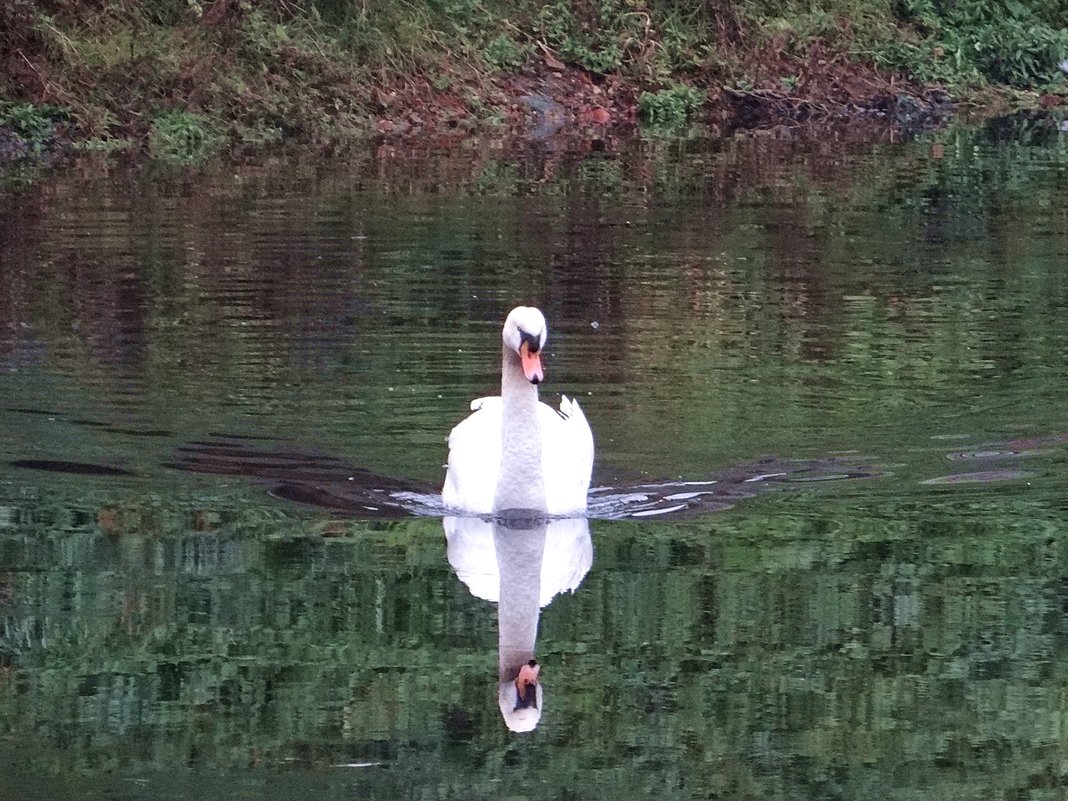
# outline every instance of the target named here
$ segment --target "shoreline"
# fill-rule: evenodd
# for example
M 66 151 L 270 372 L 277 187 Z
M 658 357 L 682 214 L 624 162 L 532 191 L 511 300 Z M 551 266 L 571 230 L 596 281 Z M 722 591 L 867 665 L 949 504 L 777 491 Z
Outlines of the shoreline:
M 475 0 L 458 0 L 416 17 L 416 7 L 387 0 L 352 17 L 328 18 L 329 1 L 275 0 L 256 6 L 241 0 L 158 0 L 154 17 L 134 6 L 101 0 L 63 11 L 65 4 L 12 0 L 0 12 L 0 171 L 23 161 L 84 152 L 123 153 L 185 166 L 292 146 L 320 152 L 384 142 L 392 145 L 428 140 L 445 149 L 475 138 L 538 142 L 563 134 L 595 141 L 627 135 L 676 137 L 696 128 L 711 136 L 792 131 L 830 122 L 908 132 L 937 128 L 962 115 L 981 119 L 1022 111 L 1049 114 L 1060 126 L 1068 105 L 1067 60 L 1056 63 L 1057 41 L 1068 56 L 1068 31 L 1054 31 L 1036 16 L 1029 39 L 1001 43 L 1022 50 L 989 54 L 986 61 L 947 52 L 945 43 L 1015 30 L 1016 19 L 995 17 L 974 32 L 966 19 L 897 18 L 857 0 L 837 0 L 838 17 L 770 17 L 758 0 L 736 0 L 682 19 L 657 5 L 607 0 L 596 9 L 557 0 L 535 13 L 521 5 L 488 9 Z M 870 31 L 847 14 L 861 15 Z

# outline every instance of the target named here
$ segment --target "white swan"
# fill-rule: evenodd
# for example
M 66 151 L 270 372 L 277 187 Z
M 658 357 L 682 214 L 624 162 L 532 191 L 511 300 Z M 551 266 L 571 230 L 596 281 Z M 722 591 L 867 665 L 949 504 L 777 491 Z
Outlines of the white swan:
M 537 385 L 544 379 L 540 356 L 548 335 L 544 317 L 537 308 L 519 306 L 510 312 L 502 329 L 502 395 L 477 399 L 471 405 L 473 413 L 454 428 L 450 434 L 448 467 L 442 497 L 445 508 L 455 513 L 490 514 L 512 509 L 523 509 L 556 516 L 584 514 L 593 463 L 593 436 L 587 421 L 577 402 L 563 396 L 558 410 L 538 401 Z

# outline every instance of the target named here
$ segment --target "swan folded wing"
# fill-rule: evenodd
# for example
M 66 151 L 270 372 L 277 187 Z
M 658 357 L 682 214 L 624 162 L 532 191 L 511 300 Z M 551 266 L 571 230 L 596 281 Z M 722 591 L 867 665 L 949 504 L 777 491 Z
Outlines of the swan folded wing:
M 470 404 L 470 411 L 478 411 L 485 406 L 495 404 L 501 404 L 502 400 L 501 396 L 483 396 L 472 400 Z
M 554 516 L 585 512 L 594 454 L 593 436 L 587 420 L 578 403 L 564 395 L 558 410 L 543 403 L 539 407 L 543 441 L 543 466 L 548 512 Z
M 476 399 L 471 405 L 473 412 L 453 428 L 449 437 L 449 452 L 447 473 L 442 492 L 442 501 L 447 509 L 478 514 L 488 514 L 492 511 L 501 456 L 501 431 L 503 407 L 499 395 Z

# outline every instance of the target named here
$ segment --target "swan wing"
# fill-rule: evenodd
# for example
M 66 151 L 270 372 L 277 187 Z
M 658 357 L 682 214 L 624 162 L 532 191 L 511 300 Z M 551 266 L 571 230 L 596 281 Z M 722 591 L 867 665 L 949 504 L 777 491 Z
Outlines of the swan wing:
M 557 410 L 543 403 L 539 406 L 541 430 L 543 441 L 543 470 L 548 510 L 549 514 L 560 515 L 585 512 L 594 456 L 593 435 L 587 420 L 578 403 L 564 395 Z
M 472 413 L 452 429 L 449 438 L 449 452 L 447 472 L 442 492 L 442 501 L 446 509 L 478 514 L 488 514 L 492 511 L 501 457 L 501 433 L 503 406 L 500 396 L 478 398 L 471 403 Z

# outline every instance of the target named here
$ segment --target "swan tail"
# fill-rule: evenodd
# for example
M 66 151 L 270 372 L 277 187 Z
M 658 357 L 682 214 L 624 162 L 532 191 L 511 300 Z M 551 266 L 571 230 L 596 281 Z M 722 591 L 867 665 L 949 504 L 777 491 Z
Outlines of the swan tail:
M 586 506 L 586 494 L 590 481 L 593 466 L 594 446 L 592 430 L 577 400 L 562 394 L 558 413 L 564 423 L 561 431 L 565 433 L 566 451 L 571 454 L 571 474 L 575 483 L 572 491 L 577 495 L 576 507 L 584 510 Z
M 567 420 L 575 419 L 577 421 L 586 422 L 586 418 L 579 405 L 577 400 L 568 397 L 566 394 L 562 394 L 559 411 L 560 415 Z

